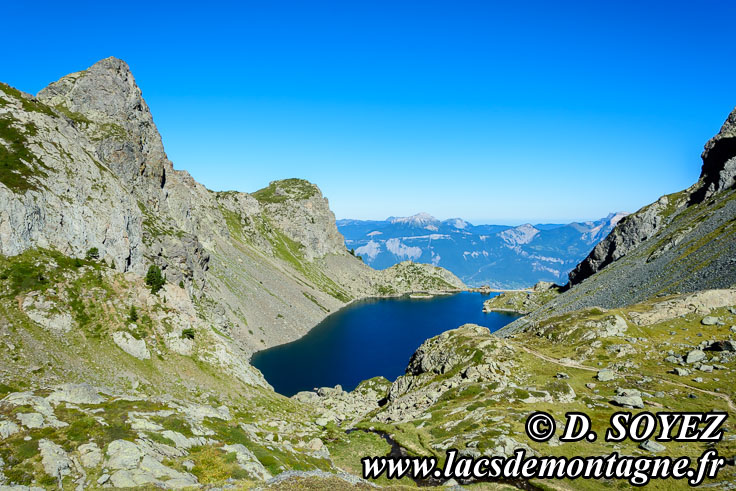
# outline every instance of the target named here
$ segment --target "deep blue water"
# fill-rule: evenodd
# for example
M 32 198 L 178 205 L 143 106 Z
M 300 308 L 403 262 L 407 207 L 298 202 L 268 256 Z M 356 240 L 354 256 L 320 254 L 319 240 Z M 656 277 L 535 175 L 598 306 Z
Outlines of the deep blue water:
M 252 364 L 259 369 L 278 393 L 290 396 L 300 391 L 339 384 L 346 390 L 352 390 L 363 380 L 381 375 L 392 381 L 404 372 L 411 356 L 424 340 L 469 322 L 487 327 L 493 332 L 514 320 L 517 316 L 498 313 L 482 313 L 482 303 L 490 296 L 477 293 L 463 292 L 456 294 L 425 299 L 411 299 L 407 297 L 387 299 L 368 299 L 357 302 L 329 316 L 303 337 L 293 342 L 256 353 L 252 359 Z

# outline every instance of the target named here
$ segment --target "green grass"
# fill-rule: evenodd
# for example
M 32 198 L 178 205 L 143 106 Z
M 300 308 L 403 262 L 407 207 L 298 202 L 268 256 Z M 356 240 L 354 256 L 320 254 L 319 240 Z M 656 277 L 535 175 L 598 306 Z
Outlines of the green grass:
M 23 292 L 38 290 L 42 291 L 60 281 L 66 272 L 75 270 L 83 266 L 91 266 L 99 268 L 98 263 L 67 257 L 55 251 L 42 249 L 28 250 L 17 256 L 6 258 L 0 257 L 0 281 L 7 282 L 9 293 L 13 296 Z
M 63 105 L 60 104 L 55 106 L 57 110 L 65 115 L 74 122 L 78 124 L 82 124 L 87 125 L 93 124 L 93 122 L 87 118 L 87 117 L 80 113 L 72 111 Z
M 20 91 L 4 83 L 0 82 L 0 92 L 4 94 L 4 97 L 1 93 L 0 96 L 5 99 L 11 98 L 20 102 L 22 107 L 25 111 L 42 113 L 52 117 L 58 117 L 51 108 L 40 102 L 34 99 L 27 99 L 22 95 Z M 8 105 L 6 103 L 2 105 Z
M 305 292 L 302 292 L 304 296 L 316 305 L 322 310 L 326 313 L 330 312 L 330 310 L 325 307 L 321 304 L 319 302 L 314 296 L 309 293 Z
M 290 200 L 299 201 L 306 200 L 317 194 L 317 187 L 305 180 L 293 178 L 272 182 L 266 187 L 251 194 L 261 203 L 282 203 Z
M 235 461 L 235 453 L 227 453 L 220 449 L 212 446 L 206 446 L 194 449 L 191 453 L 189 457 L 195 464 L 191 472 L 197 477 L 200 483 L 207 484 L 222 482 L 229 478 L 238 479 L 246 479 L 248 475 Z
M 29 124 L 24 126 L 24 130 L 18 129 L 19 123 L 8 114 L 0 116 L 0 143 L 0 159 L 0 182 L 16 193 L 24 193 L 31 190 L 38 191 L 41 187 L 34 179 L 49 176 L 41 169 L 48 169 L 29 149 L 29 143 L 26 135 L 34 135 L 37 131 L 35 126 Z

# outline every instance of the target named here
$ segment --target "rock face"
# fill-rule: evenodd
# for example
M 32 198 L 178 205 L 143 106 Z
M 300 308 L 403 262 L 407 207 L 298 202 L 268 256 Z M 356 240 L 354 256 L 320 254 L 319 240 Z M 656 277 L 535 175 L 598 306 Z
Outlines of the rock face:
M 424 268 L 413 276 L 372 270 L 347 252 L 329 205 L 317 186 L 299 179 L 276 181 L 256 193 L 212 192 L 169 162 L 150 110 L 126 62 L 109 57 L 82 71 L 68 75 L 40 91 L 36 99 L 0 83 L 0 144 L 15 168 L 0 172 L 0 254 L 11 257 L 33 248 L 50 248 L 72 257 L 83 258 L 90 249 L 96 249 L 100 259 L 118 271 L 144 276 L 151 263 L 160 267 L 169 284 L 181 284 L 208 323 L 230 338 L 245 354 L 298 338 L 329 313 L 358 297 L 432 289 L 464 288 L 462 281 L 438 268 Z M 72 315 L 56 313 L 42 297 L 27 299 L 27 315 L 49 330 L 68 332 L 77 327 Z M 143 347 L 119 334 L 115 341 L 135 357 L 147 359 Z M 172 341 L 186 354 L 188 346 Z
M 702 191 L 696 198 L 703 199 L 717 192 L 733 187 L 736 176 L 736 109 L 731 112 L 718 134 L 706 143 L 702 156 L 703 166 L 700 178 L 703 183 Z
M 588 256 L 569 273 L 570 284 L 576 284 L 600 270 L 612 262 L 618 260 L 654 234 L 664 223 L 662 213 L 670 204 L 671 198 L 664 196 L 655 203 L 633 214 L 624 217 L 604 240 L 597 244 Z
M 111 57 L 101 61 L 84 71 L 68 75 L 39 92 L 38 99 L 51 107 L 61 107 L 67 112 L 94 137 L 97 155 L 120 177 L 132 184 L 143 180 L 149 187 L 149 181 L 142 178 L 150 177 L 164 188 L 166 171 L 172 172 L 173 168 L 167 159 L 160 136 L 154 124 L 152 115 L 128 66 L 124 61 Z

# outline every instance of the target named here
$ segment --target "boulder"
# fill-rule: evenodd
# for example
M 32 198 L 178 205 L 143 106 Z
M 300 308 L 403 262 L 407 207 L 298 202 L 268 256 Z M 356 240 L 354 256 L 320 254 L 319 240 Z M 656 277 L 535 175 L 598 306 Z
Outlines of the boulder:
M 616 379 L 615 375 L 613 371 L 609 369 L 604 369 L 597 372 L 597 379 L 602 382 L 610 381 Z
M 657 453 L 666 450 L 665 446 L 655 441 L 650 440 L 646 440 L 639 445 L 640 448 L 649 452 L 653 453 Z
M 688 353 L 685 361 L 689 364 L 695 363 L 701 361 L 706 358 L 705 354 L 702 350 L 698 349 L 694 349 L 696 350 L 693 350 Z
M 147 348 L 145 341 L 135 339 L 131 334 L 126 331 L 117 331 L 113 333 L 113 340 L 117 346 L 130 355 L 141 360 L 145 360 L 150 359 L 150 353 Z
M 143 453 L 135 443 L 125 440 L 115 440 L 109 444 L 106 453 L 108 458 L 107 467 L 114 469 L 132 469 L 137 467 L 143 455 Z M 123 475 L 120 479 L 124 477 Z
M 103 456 L 101 451 L 95 442 L 91 442 L 79 446 L 77 449 L 80 455 L 80 463 L 86 468 L 96 468 L 102 461 Z
M 39 413 L 33 412 L 27 413 L 20 413 L 16 416 L 22 425 L 29 429 L 36 429 L 44 427 L 44 420 L 43 416 Z
M 60 482 L 66 476 L 71 474 L 72 462 L 62 447 L 47 439 L 40 439 L 38 445 L 44 470 L 47 474 L 54 477 Z
M 629 408 L 643 408 L 644 404 L 641 396 L 632 396 L 618 395 L 613 397 L 612 402 L 616 405 Z
M 710 344 L 705 350 L 711 351 L 726 352 L 736 352 L 736 343 L 732 340 L 725 340 L 721 341 L 717 341 Z

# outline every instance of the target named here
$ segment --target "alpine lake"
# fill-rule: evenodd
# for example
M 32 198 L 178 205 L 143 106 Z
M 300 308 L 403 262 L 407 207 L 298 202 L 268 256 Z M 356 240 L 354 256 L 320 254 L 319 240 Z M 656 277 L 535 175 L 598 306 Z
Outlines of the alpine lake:
M 423 298 L 413 298 L 406 296 L 395 298 L 374 298 L 357 301 L 330 315 L 299 340 L 255 353 L 251 363 L 259 369 L 277 392 L 287 396 L 320 387 L 341 385 L 344 390 L 353 390 L 361 381 L 381 375 L 391 381 L 404 373 L 411 356 L 424 341 L 441 333 L 468 323 L 481 325 L 494 332 L 519 317 L 504 313 L 482 313 L 483 301 L 498 293 L 482 294 L 471 291 Z

